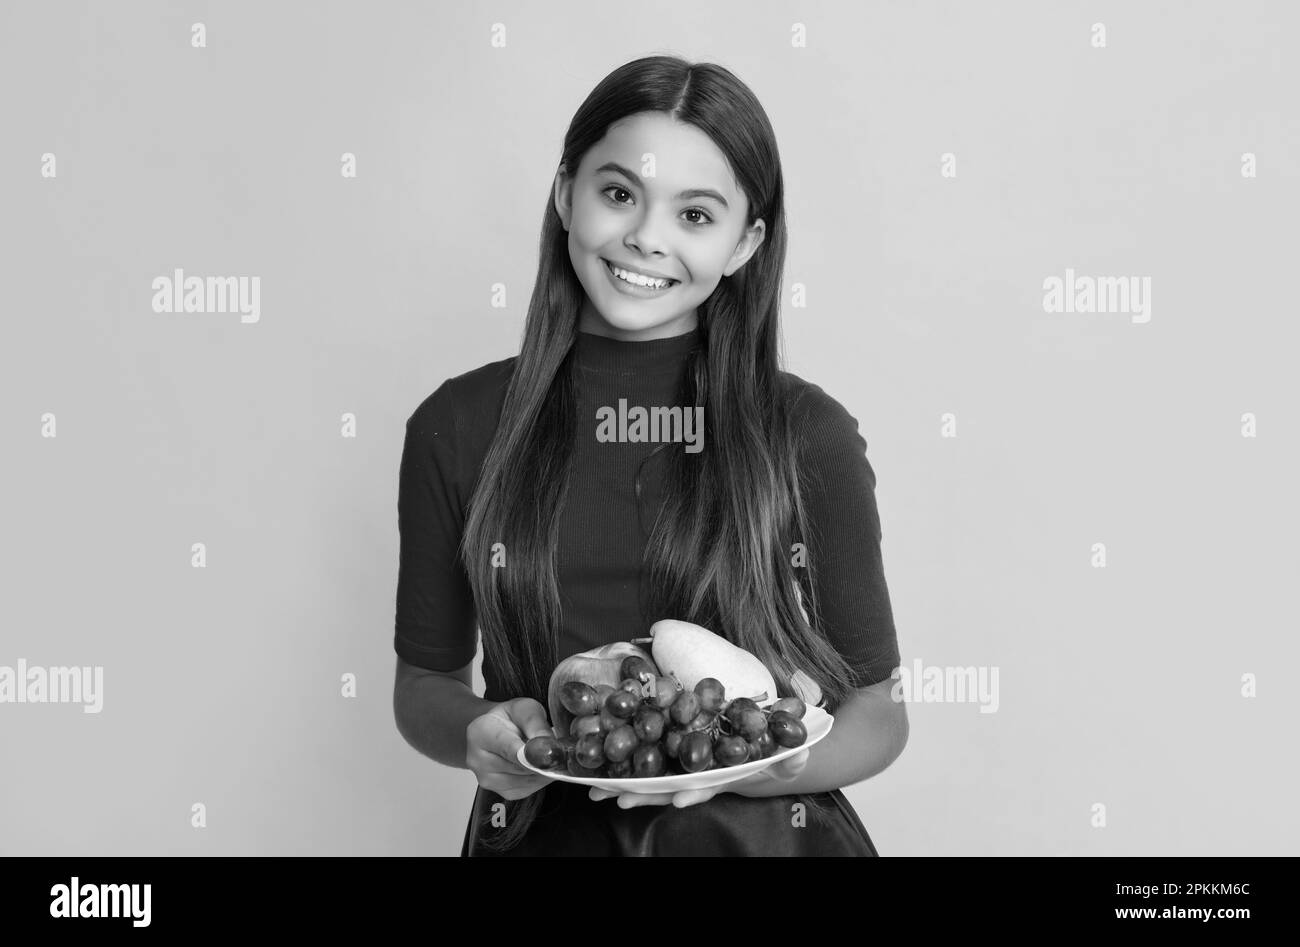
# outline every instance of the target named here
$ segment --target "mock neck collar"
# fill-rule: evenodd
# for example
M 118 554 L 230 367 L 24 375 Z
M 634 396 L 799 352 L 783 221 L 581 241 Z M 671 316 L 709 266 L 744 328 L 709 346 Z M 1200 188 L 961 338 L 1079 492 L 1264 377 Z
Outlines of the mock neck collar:
M 702 345 L 702 339 L 698 327 L 681 335 L 644 341 L 625 341 L 579 330 L 574 345 L 574 352 L 578 365 L 585 370 L 604 374 L 621 375 L 664 374 L 682 371 L 687 357 Z

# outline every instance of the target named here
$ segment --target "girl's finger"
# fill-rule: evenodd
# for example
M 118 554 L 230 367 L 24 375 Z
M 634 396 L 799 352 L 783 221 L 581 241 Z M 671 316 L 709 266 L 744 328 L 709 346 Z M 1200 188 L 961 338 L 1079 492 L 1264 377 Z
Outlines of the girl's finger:
M 518 798 L 544 788 L 551 780 L 547 777 L 531 774 L 524 780 L 515 775 L 498 771 L 479 773 L 479 784 L 482 788 L 496 793 L 506 798 Z M 515 793 L 520 795 L 511 795 Z
M 778 763 L 767 770 L 773 777 L 783 780 L 791 780 L 798 776 L 807 765 L 810 751 L 806 749 L 801 752 L 789 758 Z
M 673 794 L 666 793 L 654 794 L 645 794 L 623 793 L 619 795 L 618 805 L 624 809 L 650 805 L 667 805 L 672 804 Z
M 701 803 L 710 799 L 716 794 L 716 790 L 712 789 L 701 789 L 699 790 L 687 790 L 679 792 L 673 795 L 672 800 L 672 804 L 676 807 L 680 808 Z
M 589 798 L 595 801 L 603 800 L 618 795 L 618 793 L 592 786 L 589 790 Z
M 491 765 L 494 770 L 513 776 L 536 775 L 535 771 L 523 766 L 518 760 L 516 754 L 521 743 L 516 743 L 513 750 L 506 747 L 493 747 L 492 754 L 497 758 L 491 761 Z
M 517 756 L 519 748 L 525 744 L 518 733 L 508 729 L 502 729 L 493 735 L 485 748 L 490 753 L 501 761 L 500 769 L 517 774 L 530 772 L 519 763 Z

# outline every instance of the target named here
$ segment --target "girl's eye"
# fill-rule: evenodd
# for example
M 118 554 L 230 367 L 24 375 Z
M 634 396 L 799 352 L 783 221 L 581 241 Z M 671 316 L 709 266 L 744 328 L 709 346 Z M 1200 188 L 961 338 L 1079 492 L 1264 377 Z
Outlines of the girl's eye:
M 689 214 L 699 214 L 705 219 L 701 221 L 692 220 L 688 221 L 695 226 L 701 227 L 713 222 L 711 215 L 701 208 L 691 207 L 682 213 Z M 608 195 L 610 191 L 619 192 L 631 196 L 631 192 L 626 188 L 620 185 L 615 184 L 608 186 L 601 191 L 602 196 Z M 613 205 L 626 206 L 626 202 L 606 196 L 606 200 Z
M 602 190 L 601 194 L 606 194 L 610 191 L 615 191 L 630 195 L 630 193 L 627 189 L 617 185 L 611 185 Z M 611 203 L 620 204 L 624 201 L 615 200 L 611 199 Z

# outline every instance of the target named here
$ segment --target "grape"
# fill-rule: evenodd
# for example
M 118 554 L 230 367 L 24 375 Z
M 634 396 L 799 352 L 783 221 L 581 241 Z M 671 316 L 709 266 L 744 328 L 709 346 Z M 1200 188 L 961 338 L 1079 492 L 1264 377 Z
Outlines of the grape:
M 634 776 L 641 778 L 651 778 L 663 775 L 666 770 L 666 761 L 663 751 L 655 744 L 645 744 L 640 746 L 634 751 L 632 759 Z
M 529 764 L 539 769 L 548 770 L 558 768 L 565 762 L 565 748 L 556 737 L 548 735 L 539 735 L 528 740 L 525 746 L 525 758 Z
M 643 743 L 653 744 L 658 742 L 662 736 L 666 723 L 666 719 L 663 713 L 650 704 L 643 704 L 638 709 L 634 718 L 633 726 L 638 739 Z
M 601 732 L 600 716 L 594 714 L 573 717 L 570 727 L 570 734 L 575 740 L 588 733 L 597 733 Z
M 603 750 L 605 759 L 615 763 L 627 760 L 638 745 L 638 738 L 632 727 L 626 724 L 622 724 L 604 737 Z
M 720 712 L 725 702 L 725 688 L 716 678 L 707 677 L 699 680 L 693 690 L 699 698 L 702 709 L 712 712 Z
M 784 748 L 796 747 L 801 745 L 807 740 L 807 732 L 803 722 L 786 711 L 774 711 L 768 719 L 768 726 L 776 744 Z
M 578 763 L 589 770 L 599 768 L 605 761 L 603 750 L 603 739 L 599 733 L 587 733 L 580 737 L 575 748 L 575 757 Z
M 772 706 L 771 711 L 786 711 L 796 718 L 802 720 L 806 712 L 806 706 L 803 700 L 797 697 L 786 697 L 775 702 Z
M 625 690 L 620 690 L 611 695 L 607 700 L 606 707 L 615 717 L 625 720 L 632 718 L 641 702 L 637 696 Z
M 768 719 L 758 707 L 743 707 L 729 715 L 729 719 L 735 733 L 747 740 L 753 740 L 768 729 Z
M 579 716 L 598 712 L 600 705 L 597 698 L 595 689 L 585 682 L 579 681 L 569 681 L 562 686 L 560 692 L 560 701 L 563 707 L 572 714 Z
M 689 731 L 704 730 L 710 727 L 717 715 L 711 712 L 702 709 L 689 723 L 685 725 L 685 729 Z
M 678 759 L 685 770 L 692 773 L 707 770 L 712 761 L 713 751 L 712 740 L 707 732 L 700 730 L 688 732 L 684 737 L 678 750 Z
M 669 731 L 664 739 L 664 753 L 671 759 L 676 760 L 682 740 L 687 732 L 683 730 L 674 728 Z
M 757 739 L 749 741 L 749 760 L 764 759 L 770 756 L 775 752 L 776 746 L 771 734 L 768 730 L 764 729 Z
M 734 735 L 722 737 L 714 746 L 714 758 L 721 766 L 733 766 L 745 762 L 749 756 L 749 745 L 745 739 L 739 736 Z
M 591 770 L 579 763 L 576 752 L 576 745 L 575 748 L 566 752 L 566 769 L 570 775 L 587 778 L 591 776 Z
M 620 678 L 625 679 L 633 679 L 640 683 L 640 673 L 655 674 L 655 669 L 645 658 L 639 655 L 629 655 L 622 660 L 620 667 Z
M 723 710 L 724 714 L 734 723 L 743 709 L 759 709 L 757 703 L 750 698 L 746 697 L 737 697 L 730 701 Z
M 607 705 L 601 709 L 599 714 L 600 728 L 601 733 L 606 734 L 624 723 L 622 719 L 613 714 Z
M 674 700 L 670 708 L 670 714 L 672 721 L 680 725 L 687 725 L 701 710 L 698 696 L 692 691 L 683 690 Z
M 770 757 L 781 749 L 798 747 L 807 741 L 807 726 L 802 722 L 809 708 L 800 697 L 784 697 L 762 709 L 752 697 L 727 698 L 725 687 L 718 678 L 702 677 L 689 692 L 671 675 L 658 675 L 650 661 L 632 654 L 621 661 L 619 684 L 590 685 L 581 681 L 569 681 L 560 688 L 560 702 L 573 717 L 567 734 L 535 737 L 525 743 L 524 758 L 533 768 L 591 778 L 655 778 L 664 775 L 698 773 Z
M 666 712 L 671 706 L 679 691 L 677 683 L 672 677 L 660 676 L 655 679 L 653 700 L 657 707 Z
M 606 768 L 606 776 L 609 778 L 631 778 L 634 774 L 634 767 L 631 759 L 626 759 L 622 761 L 609 763 Z

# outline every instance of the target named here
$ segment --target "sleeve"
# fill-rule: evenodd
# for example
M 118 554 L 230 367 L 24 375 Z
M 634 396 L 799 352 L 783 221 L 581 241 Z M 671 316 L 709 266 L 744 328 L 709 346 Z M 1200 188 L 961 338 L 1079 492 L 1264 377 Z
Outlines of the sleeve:
M 398 512 L 400 547 L 395 616 L 394 650 L 407 663 L 431 670 L 451 671 L 470 663 L 477 653 L 476 621 L 472 592 L 458 553 L 464 526 L 463 506 L 460 502 L 455 408 L 449 383 L 444 383 L 418 407 L 407 421 L 399 475 Z
M 805 541 L 811 568 L 798 570 L 805 600 L 810 583 L 815 593 L 816 620 L 834 647 L 845 657 L 854 673 L 856 687 L 864 687 L 888 679 L 901 660 L 884 568 L 881 543 L 883 536 L 875 494 L 876 475 L 866 456 L 867 445 L 852 414 L 818 387 L 811 384 L 804 397 L 809 406 L 801 413 L 808 487 L 805 492 L 805 510 L 811 535 Z

